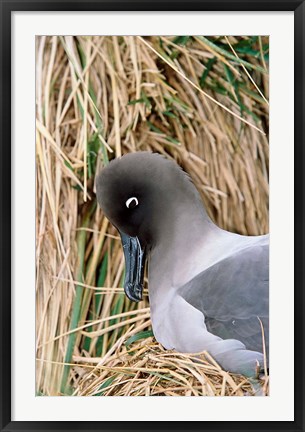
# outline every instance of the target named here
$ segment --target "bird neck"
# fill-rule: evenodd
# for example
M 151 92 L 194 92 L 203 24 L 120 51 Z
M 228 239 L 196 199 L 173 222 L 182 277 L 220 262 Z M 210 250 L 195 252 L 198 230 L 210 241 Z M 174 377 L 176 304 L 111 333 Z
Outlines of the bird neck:
M 203 264 L 202 255 L 202 251 L 207 243 L 221 231 L 211 220 L 207 214 L 198 195 L 199 198 L 185 199 L 181 202 L 172 202 L 163 213 L 161 219 L 158 223 L 159 230 L 157 234 L 156 241 L 151 249 L 149 259 L 149 284 L 152 290 L 157 290 L 162 289 L 161 285 L 172 286 L 177 287 L 189 280 L 192 274 L 197 271 L 199 272 Z

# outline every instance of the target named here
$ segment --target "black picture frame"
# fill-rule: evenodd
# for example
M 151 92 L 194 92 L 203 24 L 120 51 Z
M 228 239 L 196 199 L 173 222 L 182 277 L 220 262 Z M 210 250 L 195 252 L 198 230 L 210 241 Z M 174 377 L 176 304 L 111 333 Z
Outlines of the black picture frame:
M 49 1 L 36 0 L 32 1 L 24 0 L 16 1 L 0 0 L 1 38 L 0 56 L 1 60 L 0 105 L 1 109 L 0 124 L 1 139 L 0 146 L 1 177 L 0 184 L 0 212 L 1 216 L 0 235 L 1 242 L 0 255 L 0 278 L 1 282 L 0 299 L 1 316 L 0 347 L 0 431 L 58 431 L 79 430 L 83 431 L 104 430 L 124 431 L 145 430 L 172 430 L 239 431 L 243 430 L 260 431 L 304 431 L 304 320 L 303 315 L 305 311 L 304 304 L 304 204 L 304 102 L 305 90 L 304 86 L 305 72 L 304 38 L 305 34 L 305 1 L 259 0 L 254 1 L 236 0 L 192 0 L 188 1 L 182 0 L 153 1 L 145 0 Z M 295 140 L 294 144 L 295 186 L 294 192 L 295 204 L 295 258 L 294 265 L 295 287 L 295 380 L 294 385 L 295 417 L 294 421 L 246 422 L 224 422 L 220 421 L 210 422 L 125 422 L 49 421 L 43 422 L 11 421 L 11 257 L 11 164 L 11 15 L 13 11 L 102 11 L 166 11 L 170 10 L 185 11 L 294 11 L 294 105 L 295 113 L 294 126 Z

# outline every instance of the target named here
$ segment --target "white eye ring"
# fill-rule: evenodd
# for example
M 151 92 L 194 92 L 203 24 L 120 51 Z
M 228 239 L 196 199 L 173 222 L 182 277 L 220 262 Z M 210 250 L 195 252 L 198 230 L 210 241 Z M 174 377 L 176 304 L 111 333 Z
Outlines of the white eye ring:
M 135 201 L 135 205 L 132 206 L 132 208 L 136 207 L 138 204 L 138 199 L 136 197 L 133 197 L 129 198 L 126 202 L 126 207 L 129 208 L 130 208 L 130 204 L 134 201 Z

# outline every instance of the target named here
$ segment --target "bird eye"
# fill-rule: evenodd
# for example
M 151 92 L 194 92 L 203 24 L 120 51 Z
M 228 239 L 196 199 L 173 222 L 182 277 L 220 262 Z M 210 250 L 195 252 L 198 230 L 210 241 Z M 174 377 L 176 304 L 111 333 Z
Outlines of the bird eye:
M 133 197 L 129 198 L 126 202 L 126 207 L 131 209 L 134 208 L 138 205 L 138 199 L 136 197 Z

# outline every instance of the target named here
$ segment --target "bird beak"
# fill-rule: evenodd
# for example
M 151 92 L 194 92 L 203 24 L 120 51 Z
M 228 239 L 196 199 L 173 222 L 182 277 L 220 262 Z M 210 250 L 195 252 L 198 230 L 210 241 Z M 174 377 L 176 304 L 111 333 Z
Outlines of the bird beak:
M 126 267 L 124 285 L 124 290 L 128 298 L 132 301 L 138 302 L 142 300 L 143 284 L 144 275 L 145 257 L 145 249 L 142 249 L 141 245 L 137 237 L 131 237 L 122 232 L 120 232 L 121 239 L 125 258 L 125 265 Z

